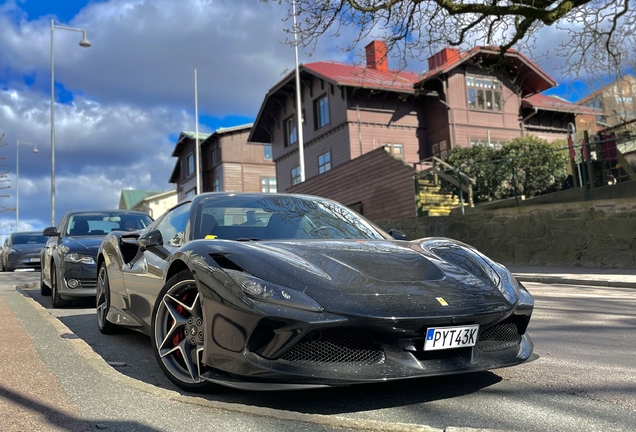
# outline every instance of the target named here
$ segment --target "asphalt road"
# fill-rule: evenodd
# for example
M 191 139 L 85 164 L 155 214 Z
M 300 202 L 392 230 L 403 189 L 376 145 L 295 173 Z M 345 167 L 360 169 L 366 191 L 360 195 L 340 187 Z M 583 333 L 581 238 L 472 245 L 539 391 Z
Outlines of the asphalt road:
M 242 404 L 248 406 L 365 420 L 426 425 L 439 429 L 478 428 L 512 431 L 633 431 L 636 427 L 636 331 L 636 289 L 587 287 L 571 285 L 547 285 L 527 283 L 527 287 L 535 298 L 536 306 L 529 330 L 540 359 L 516 367 L 450 377 L 411 380 L 393 383 L 354 386 L 342 388 L 286 392 L 246 392 L 219 387 L 212 393 L 201 396 L 206 400 Z M 109 336 L 102 335 L 97 329 L 93 301 L 79 302 L 66 309 L 52 309 L 50 297 L 42 297 L 35 286 L 23 289 L 26 293 L 43 306 L 120 373 L 153 386 L 185 394 L 169 382 L 161 372 L 151 351 L 149 338 L 131 331 Z M 21 275 L 23 281 L 36 281 L 40 274 Z

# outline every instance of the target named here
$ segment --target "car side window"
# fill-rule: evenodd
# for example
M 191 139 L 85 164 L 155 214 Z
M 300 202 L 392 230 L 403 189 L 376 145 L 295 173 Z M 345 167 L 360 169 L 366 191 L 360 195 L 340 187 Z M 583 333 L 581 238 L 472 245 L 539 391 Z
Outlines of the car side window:
M 185 242 L 185 234 L 189 212 L 191 205 L 190 201 L 174 209 L 170 212 L 161 220 L 157 226 L 157 229 L 161 232 L 164 244 L 175 246 L 182 246 Z

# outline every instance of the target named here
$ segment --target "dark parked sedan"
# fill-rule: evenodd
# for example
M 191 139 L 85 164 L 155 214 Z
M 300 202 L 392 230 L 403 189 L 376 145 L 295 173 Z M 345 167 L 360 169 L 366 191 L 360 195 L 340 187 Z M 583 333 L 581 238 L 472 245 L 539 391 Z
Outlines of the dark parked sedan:
M 71 300 L 75 298 L 95 296 L 97 272 L 96 261 L 97 251 L 105 235 L 113 231 L 127 231 L 146 228 L 153 220 L 143 212 L 120 210 L 108 210 L 110 211 L 74 212 L 68 212 L 62 219 L 58 227 L 50 227 L 45 229 L 42 234 L 49 237 L 40 255 L 42 267 L 40 285 L 42 295 L 52 295 L 52 303 L 54 307 L 63 307 L 68 305 Z
M 446 238 L 428 238 L 406 241 L 400 232 L 387 233 L 349 209 L 332 201 L 304 195 L 276 194 L 207 193 L 188 199 L 164 214 L 146 229 L 131 233 L 113 232 L 106 236 L 98 253 L 97 322 L 101 332 L 110 333 L 120 324 L 150 336 L 152 348 L 162 370 L 173 383 L 188 391 L 203 391 L 213 383 L 245 389 L 279 389 L 375 382 L 480 371 L 522 363 L 530 358 L 534 347 L 526 331 L 533 309 L 533 298 L 506 268 L 465 244 Z
M 3 247 L 0 259 L 3 271 L 14 271 L 18 269 L 40 270 L 40 254 L 47 239 L 41 232 L 19 232 L 13 233 L 7 238 Z

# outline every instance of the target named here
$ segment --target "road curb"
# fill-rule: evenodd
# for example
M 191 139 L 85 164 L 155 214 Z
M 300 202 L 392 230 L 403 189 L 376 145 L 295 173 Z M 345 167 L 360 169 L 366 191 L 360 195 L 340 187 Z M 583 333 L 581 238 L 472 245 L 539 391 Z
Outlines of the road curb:
M 156 387 L 152 385 L 127 376 L 119 372 L 110 365 L 83 340 L 75 335 L 70 329 L 24 291 L 22 286 L 15 285 L 15 289 L 20 293 L 26 302 L 31 305 L 42 318 L 54 328 L 60 338 L 74 349 L 77 354 L 81 356 L 92 369 L 103 376 L 122 385 L 156 396 L 179 402 L 191 404 L 227 412 L 234 412 L 287 421 L 316 424 L 328 427 L 361 431 L 394 432 L 443 432 L 443 429 L 431 427 L 427 425 L 406 423 L 391 423 L 373 420 L 365 420 L 319 414 L 309 414 L 241 404 L 207 400 L 203 398 L 183 395 L 176 391 Z M 37 284 L 25 284 L 24 288 L 37 286 Z
M 569 276 L 566 277 L 562 276 L 551 276 L 519 274 L 512 273 L 514 277 L 521 282 L 533 282 L 551 284 L 585 285 L 586 286 L 614 287 L 627 288 L 636 288 L 636 282 L 626 281 L 611 280 L 578 278 Z

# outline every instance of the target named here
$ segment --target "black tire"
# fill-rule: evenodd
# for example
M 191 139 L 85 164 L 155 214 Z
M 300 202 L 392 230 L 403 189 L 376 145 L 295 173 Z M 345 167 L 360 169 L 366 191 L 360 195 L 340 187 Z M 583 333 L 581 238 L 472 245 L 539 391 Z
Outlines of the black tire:
M 107 320 L 107 315 L 110 309 L 111 300 L 110 299 L 110 289 L 106 264 L 102 262 L 98 273 L 96 299 L 96 312 L 98 328 L 102 334 L 112 334 L 117 332 L 118 328 L 116 325 Z
M 214 387 L 211 383 L 200 378 L 198 371 L 204 368 L 200 363 L 205 341 L 205 334 L 200 297 L 194 280 L 189 270 L 183 270 L 168 280 L 160 292 L 155 302 L 152 315 L 151 344 L 160 367 L 169 380 L 181 389 L 191 392 L 205 392 Z M 173 317 L 178 315 L 183 320 L 174 327 L 175 321 Z M 179 342 L 175 346 L 174 339 L 178 339 L 181 335 Z M 195 335 L 191 331 L 192 327 L 196 329 Z M 178 304 L 175 299 L 179 300 Z
M 51 287 L 52 293 L 52 304 L 54 308 L 60 308 L 67 307 L 72 301 L 64 299 L 59 295 L 58 288 L 58 281 L 56 268 L 53 262 L 51 265 L 51 281 L 52 289 Z
M 41 295 L 46 296 L 50 296 L 51 294 L 51 288 L 49 287 L 44 283 L 42 271 L 40 273 L 40 291 Z

